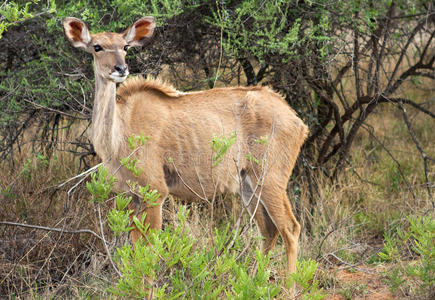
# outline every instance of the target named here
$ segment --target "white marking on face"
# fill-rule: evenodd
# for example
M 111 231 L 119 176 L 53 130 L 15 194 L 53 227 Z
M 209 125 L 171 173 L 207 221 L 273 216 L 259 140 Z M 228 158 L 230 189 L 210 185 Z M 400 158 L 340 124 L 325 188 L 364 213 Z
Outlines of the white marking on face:
M 117 71 L 112 72 L 109 76 L 110 79 L 117 83 L 121 83 L 122 82 L 126 79 L 129 74 L 129 73 L 127 69 L 123 75 L 122 75 Z

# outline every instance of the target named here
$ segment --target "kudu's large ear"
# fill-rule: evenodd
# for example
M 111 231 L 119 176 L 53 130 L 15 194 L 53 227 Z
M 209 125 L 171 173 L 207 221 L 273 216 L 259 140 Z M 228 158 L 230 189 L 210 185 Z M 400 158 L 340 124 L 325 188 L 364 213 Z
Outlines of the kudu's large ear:
M 63 21 L 64 32 L 67 38 L 74 47 L 86 49 L 91 41 L 91 36 L 89 31 L 87 27 L 84 22 L 76 18 L 72 17 L 66 17 Z
M 122 33 L 127 43 L 131 46 L 142 46 L 153 36 L 156 25 L 155 19 L 152 17 L 143 17 L 135 22 L 135 23 Z

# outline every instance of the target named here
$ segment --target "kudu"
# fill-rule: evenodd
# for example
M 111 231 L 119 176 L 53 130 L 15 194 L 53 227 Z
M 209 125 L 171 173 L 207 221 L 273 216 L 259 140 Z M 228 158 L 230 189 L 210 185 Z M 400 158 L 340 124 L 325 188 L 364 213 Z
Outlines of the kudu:
M 148 184 L 162 195 L 157 206 L 142 208 L 146 213 L 146 222 L 150 224 L 150 228 L 162 228 L 162 203 L 169 193 L 181 198 L 194 198 L 211 199 L 214 195 L 227 192 L 238 193 L 257 225 L 264 239 L 262 247 L 265 253 L 273 248 L 280 233 L 286 248 L 288 273 L 295 272 L 300 225 L 293 215 L 286 188 L 297 157 L 308 131 L 306 126 L 280 95 L 266 87 L 246 87 L 216 88 L 205 91 L 183 93 L 158 81 L 148 80 L 138 77 L 125 80 L 129 74 L 125 59 L 127 47 L 141 47 L 152 37 L 156 24 L 153 17 L 145 17 L 140 19 L 121 34 L 109 32 L 91 34 L 85 24 L 79 19 L 68 17 L 63 22 L 65 35 L 74 47 L 81 48 L 93 55 L 96 88 L 90 137 L 97 153 L 110 170 L 115 171 L 118 182 L 117 188 L 127 190 L 126 180 L 138 181 L 142 185 Z M 136 178 L 125 168 L 120 168 L 120 159 L 131 154 L 127 140 L 129 136 L 140 134 L 150 137 L 147 144 L 135 153 L 143 172 Z M 212 164 L 213 152 L 210 144 L 214 136 L 227 136 L 235 132 L 236 139 L 225 155 L 226 159 L 216 165 Z M 140 233 L 135 229 L 131 234 L 133 244 L 139 239 Z M 123 82 L 117 90 L 115 84 Z

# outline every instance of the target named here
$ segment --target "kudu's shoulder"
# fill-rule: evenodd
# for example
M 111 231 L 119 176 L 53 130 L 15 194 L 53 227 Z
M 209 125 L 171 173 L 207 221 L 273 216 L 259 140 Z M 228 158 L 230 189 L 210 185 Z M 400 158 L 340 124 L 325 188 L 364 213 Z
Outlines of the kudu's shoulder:
M 117 97 L 123 100 L 127 100 L 130 97 L 137 93 L 148 91 L 153 91 L 160 92 L 168 97 L 177 98 L 185 93 L 179 91 L 172 86 L 160 80 L 156 79 L 146 79 L 141 76 L 129 77 L 125 82 L 121 84 L 117 90 Z

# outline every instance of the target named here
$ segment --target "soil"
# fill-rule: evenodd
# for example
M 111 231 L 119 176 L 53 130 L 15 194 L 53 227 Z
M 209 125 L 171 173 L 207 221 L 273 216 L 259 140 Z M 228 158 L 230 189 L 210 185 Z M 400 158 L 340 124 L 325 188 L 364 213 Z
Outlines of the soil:
M 340 288 L 337 288 L 336 292 L 330 295 L 325 299 L 329 300 L 356 299 L 386 300 L 393 299 L 398 299 L 393 296 L 383 279 L 382 272 L 387 268 L 384 266 L 363 266 L 356 269 L 339 269 L 331 270 L 334 274 L 335 279 L 339 282 Z

